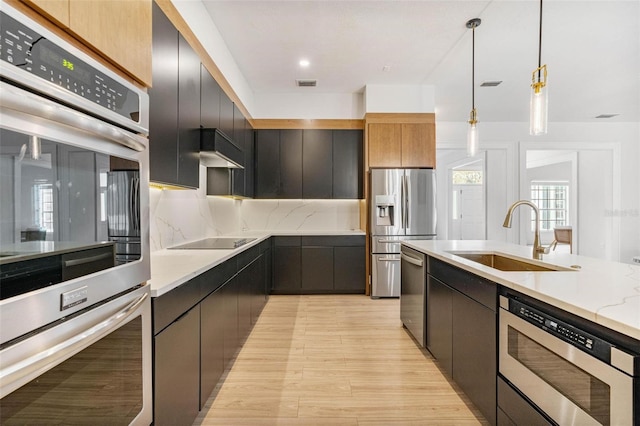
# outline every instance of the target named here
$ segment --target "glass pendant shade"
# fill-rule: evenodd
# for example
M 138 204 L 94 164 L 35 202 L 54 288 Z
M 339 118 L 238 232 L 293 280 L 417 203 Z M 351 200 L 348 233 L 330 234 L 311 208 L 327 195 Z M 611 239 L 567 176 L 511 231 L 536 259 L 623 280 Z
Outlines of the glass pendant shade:
M 536 135 L 545 134 L 547 133 L 548 111 L 548 92 L 547 85 L 539 82 L 532 84 L 530 107 L 530 135 Z
M 470 123 L 468 130 L 467 137 L 467 155 L 471 157 L 477 155 L 479 144 L 479 137 L 478 132 L 477 123 Z

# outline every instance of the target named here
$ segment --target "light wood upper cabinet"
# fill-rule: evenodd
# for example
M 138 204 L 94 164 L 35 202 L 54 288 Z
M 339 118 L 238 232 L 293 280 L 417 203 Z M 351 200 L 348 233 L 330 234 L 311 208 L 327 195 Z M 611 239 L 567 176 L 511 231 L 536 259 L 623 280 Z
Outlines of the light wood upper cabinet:
M 38 10 L 51 19 L 57 21 L 61 25 L 65 27 L 69 27 L 69 6 L 70 0 L 29 0 L 28 3 L 30 3 Z
M 401 125 L 402 129 L 402 159 L 401 163 L 402 167 L 435 167 L 435 125 L 428 123 L 407 123 Z
M 428 167 L 435 168 L 435 126 L 433 114 L 386 114 L 379 116 L 367 117 L 368 161 L 368 167 Z
M 151 67 L 152 24 L 151 13 L 152 0 L 90 0 L 24 0 L 42 14 L 75 35 L 104 56 L 108 58 L 141 83 L 150 87 L 152 80 Z
M 369 167 L 399 167 L 401 163 L 402 155 L 401 133 L 402 129 L 400 124 L 373 123 L 368 126 L 369 146 Z

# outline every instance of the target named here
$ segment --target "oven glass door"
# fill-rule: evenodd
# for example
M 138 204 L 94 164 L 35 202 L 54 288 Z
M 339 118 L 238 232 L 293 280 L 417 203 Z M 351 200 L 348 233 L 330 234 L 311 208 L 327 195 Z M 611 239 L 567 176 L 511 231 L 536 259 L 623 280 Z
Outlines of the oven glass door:
M 632 379 L 623 373 L 504 310 L 500 310 L 500 372 L 552 418 L 562 424 L 600 425 L 631 424 L 632 414 Z
M 78 334 L 77 328 L 82 331 L 87 325 L 81 314 L 77 319 L 78 325 L 63 323 L 44 332 L 46 336 L 34 335 L 32 343 L 28 339 L 0 352 L 3 359 L 1 374 L 3 397 L 0 401 L 0 416 L 3 425 L 21 424 L 116 424 L 127 425 L 132 423 L 147 424 L 151 422 L 150 385 L 150 327 L 148 289 L 142 288 L 125 297 L 121 297 L 95 310 L 103 310 L 108 315 L 106 320 L 103 315 L 90 311 L 90 325 L 96 319 L 101 321 Z M 35 348 L 43 344 L 46 350 L 27 355 L 25 360 L 20 359 L 21 344 Z M 57 340 L 67 335 L 71 337 L 56 344 Z M 6 358 L 17 360 L 16 364 L 5 362 Z M 10 389 L 27 381 L 15 390 Z M 114 305 L 118 312 L 112 314 Z

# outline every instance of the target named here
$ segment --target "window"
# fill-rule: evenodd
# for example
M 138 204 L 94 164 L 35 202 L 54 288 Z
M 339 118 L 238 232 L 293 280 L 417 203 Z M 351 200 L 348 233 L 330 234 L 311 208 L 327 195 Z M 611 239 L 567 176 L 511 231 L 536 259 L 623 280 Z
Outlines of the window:
M 54 231 L 53 226 L 53 193 L 52 184 L 45 182 L 37 182 L 33 187 L 34 213 L 33 222 L 41 228 L 46 229 L 47 233 L 52 233 Z
M 540 213 L 540 230 L 552 231 L 555 227 L 568 225 L 568 199 L 569 187 L 568 182 L 564 181 L 558 182 L 547 182 L 533 181 L 531 184 L 531 200 L 538 206 Z M 532 210 L 531 219 L 531 231 L 535 230 L 535 216 Z

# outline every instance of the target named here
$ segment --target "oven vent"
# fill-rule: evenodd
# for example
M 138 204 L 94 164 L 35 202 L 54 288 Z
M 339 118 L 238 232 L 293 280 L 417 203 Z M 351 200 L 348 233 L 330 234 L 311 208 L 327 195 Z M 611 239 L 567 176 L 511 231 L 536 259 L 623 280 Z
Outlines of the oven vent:
M 316 87 L 317 83 L 317 80 L 313 79 L 297 79 L 296 81 L 296 85 L 299 87 Z

